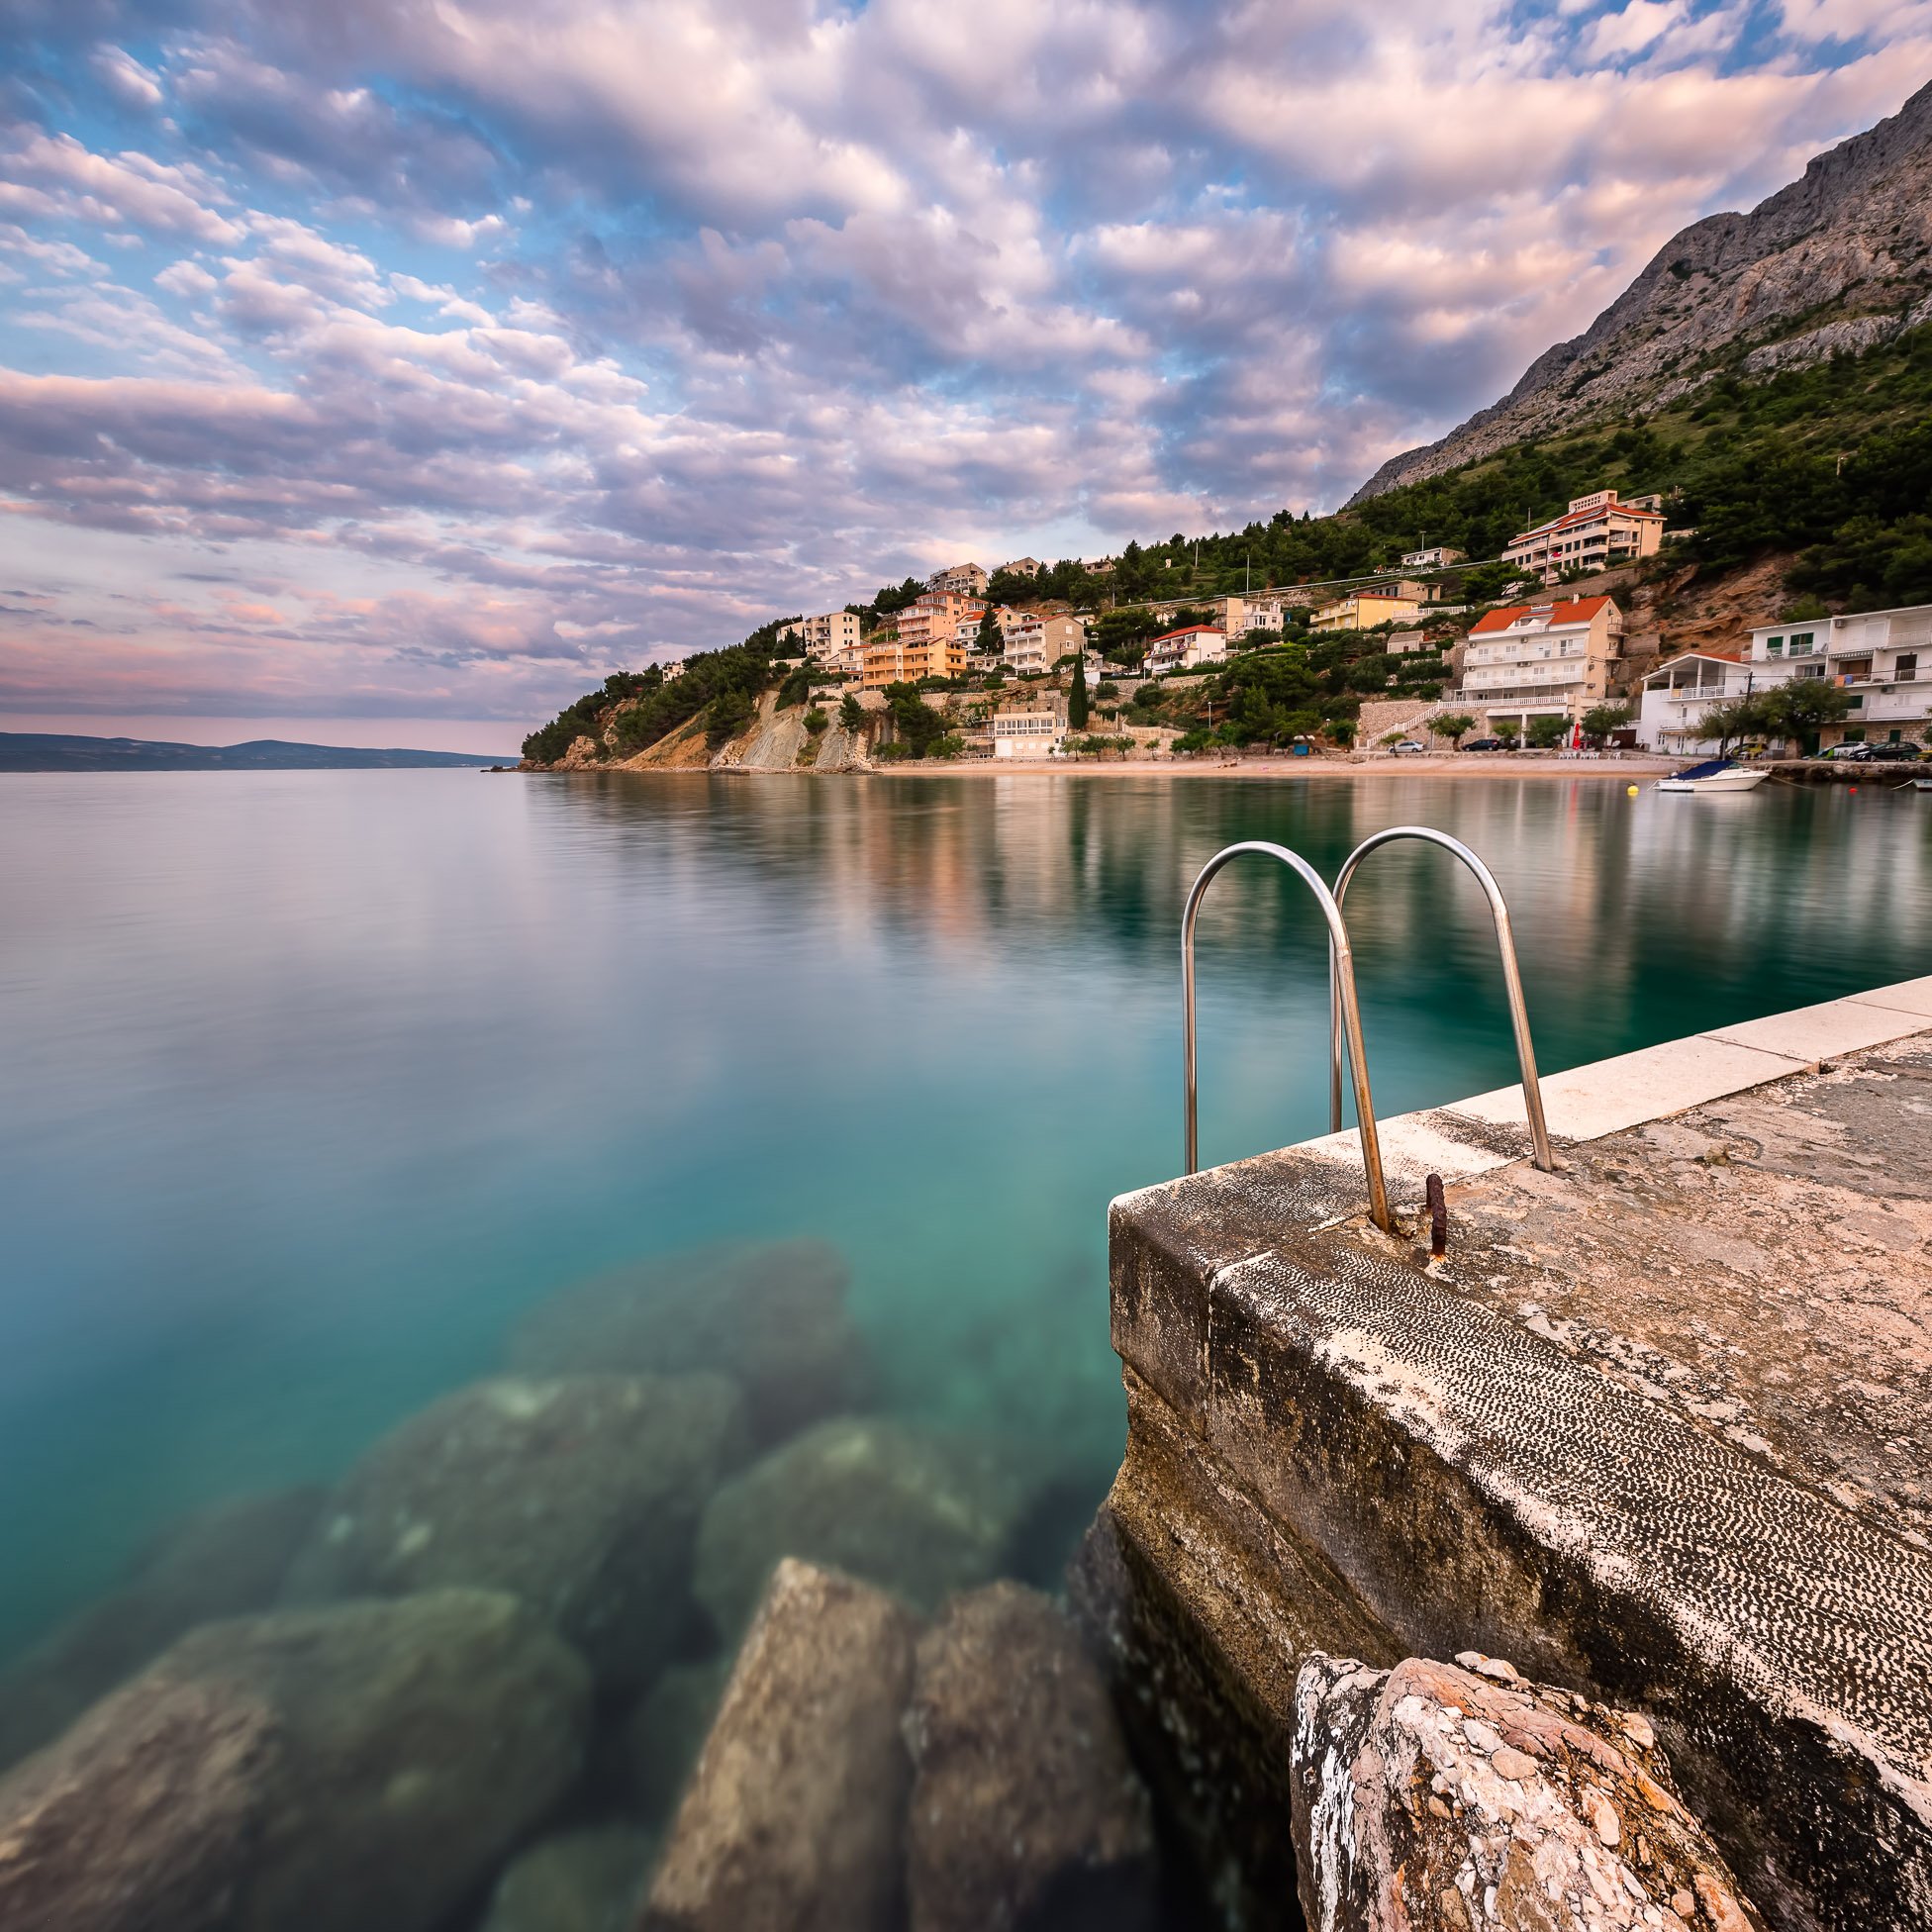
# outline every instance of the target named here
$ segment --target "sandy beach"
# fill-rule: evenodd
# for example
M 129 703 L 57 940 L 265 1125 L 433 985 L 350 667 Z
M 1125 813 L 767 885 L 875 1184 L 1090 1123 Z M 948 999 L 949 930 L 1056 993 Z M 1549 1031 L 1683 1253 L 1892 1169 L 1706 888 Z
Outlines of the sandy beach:
M 1315 780 L 1416 776 L 1473 780 L 1519 779 L 1640 782 L 1679 770 L 1685 761 L 1641 755 L 1571 759 L 1517 755 L 1446 754 L 1376 757 L 1274 757 L 1101 760 L 1096 758 L 1004 760 L 907 761 L 874 767 L 875 775 L 916 778 L 946 776 L 1073 776 L 1084 777 L 1138 776 L 1235 778 L 1261 780 Z

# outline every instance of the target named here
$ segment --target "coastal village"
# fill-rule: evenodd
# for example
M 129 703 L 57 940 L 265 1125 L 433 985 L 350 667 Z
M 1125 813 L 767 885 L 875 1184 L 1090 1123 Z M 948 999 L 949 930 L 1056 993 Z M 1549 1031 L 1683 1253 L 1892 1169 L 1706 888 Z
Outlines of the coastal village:
M 1049 566 L 1027 555 L 989 569 L 969 559 L 857 605 L 783 621 L 772 628 L 772 658 L 795 667 L 724 741 L 697 722 L 620 762 L 758 769 L 861 769 L 913 759 L 1029 763 L 1075 759 L 1146 760 L 1267 752 L 1286 756 L 1623 751 L 1695 758 L 1743 749 L 1802 756 L 1915 758 L 1932 713 L 1932 604 L 1837 616 L 1813 600 L 1732 612 L 1712 641 L 1707 620 L 1689 642 L 1654 608 L 1688 530 L 1673 530 L 1666 495 L 1598 488 L 1512 536 L 1497 558 L 1472 560 L 1452 545 L 1417 545 L 1361 577 L 1145 595 L 1119 590 L 1119 557 Z M 1287 671 L 1322 648 L 1346 661 L 1349 697 L 1291 731 L 1257 732 L 1216 703 L 1236 669 Z M 617 725 L 628 699 L 620 692 L 599 732 L 575 734 L 530 761 L 590 767 L 627 750 Z M 1088 595 L 1077 601 L 1040 590 L 1073 570 Z M 658 669 L 663 685 L 684 675 L 681 660 Z

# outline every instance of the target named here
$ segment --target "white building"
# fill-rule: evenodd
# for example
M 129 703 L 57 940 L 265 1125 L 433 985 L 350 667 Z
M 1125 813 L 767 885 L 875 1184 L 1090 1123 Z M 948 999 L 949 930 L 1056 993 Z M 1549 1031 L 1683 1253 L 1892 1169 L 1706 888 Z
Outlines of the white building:
M 1606 697 L 1610 665 L 1620 649 L 1624 615 L 1610 597 L 1596 597 L 1566 602 L 1557 600 L 1492 611 L 1471 629 L 1465 647 L 1459 701 L 1484 713 L 1487 730 L 1521 731 L 1537 716 L 1560 716 L 1574 723 Z
M 1707 736 L 1702 725 L 1706 714 L 1717 703 L 1727 703 L 1789 677 L 1792 671 L 1786 665 L 1753 664 L 1740 652 L 1688 651 L 1668 661 L 1645 678 L 1635 727 L 1639 745 L 1647 750 L 1688 755 L 1708 755 L 1720 749 L 1716 738 Z
M 1908 740 L 1924 744 L 1932 712 L 1932 604 L 1837 617 L 1759 626 L 1751 630 L 1750 662 L 1762 685 L 1772 667 L 1782 666 L 1786 677 L 1827 677 L 1849 691 L 1851 709 L 1842 724 L 1825 727 L 1819 736 L 1823 748 L 1837 742 Z
M 680 659 L 663 662 L 660 667 L 663 681 L 667 683 L 682 677 L 685 669 L 685 661 Z
M 1155 638 L 1148 650 L 1145 667 L 1149 675 L 1223 661 L 1228 653 L 1225 633 L 1212 626 L 1190 626 Z
M 1059 755 L 1066 735 L 1065 722 L 1056 709 L 1048 707 L 1001 712 L 992 721 L 993 747 L 995 759 L 1036 759 Z
M 809 657 L 821 663 L 828 662 L 841 653 L 856 652 L 861 644 L 861 622 L 858 616 L 848 611 L 840 610 L 817 616 L 803 618 L 784 627 L 780 633 L 782 637 L 802 637 Z
M 1403 567 L 1417 569 L 1442 567 L 1465 560 L 1467 553 L 1461 549 L 1438 545 L 1415 550 L 1402 554 L 1401 562 Z
M 1086 640 L 1086 626 L 1082 620 L 1067 616 L 1044 616 L 1033 611 L 1014 614 L 1005 628 L 1004 669 L 1013 676 L 1046 674 L 1061 657 L 1082 653 Z
M 1654 496 L 1621 501 L 1616 490 L 1608 489 L 1572 500 L 1565 514 L 1514 536 L 1502 551 L 1501 561 L 1540 575 L 1547 585 L 1573 565 L 1595 570 L 1651 555 L 1661 546 L 1666 521 Z

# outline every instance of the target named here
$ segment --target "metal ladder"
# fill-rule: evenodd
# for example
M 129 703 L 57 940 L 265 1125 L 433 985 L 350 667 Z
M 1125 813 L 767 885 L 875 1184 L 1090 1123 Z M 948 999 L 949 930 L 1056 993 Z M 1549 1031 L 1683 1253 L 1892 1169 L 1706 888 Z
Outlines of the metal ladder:
M 1288 865 L 1315 896 L 1328 929 L 1330 952 L 1330 1071 L 1331 1130 L 1340 1132 L 1342 1124 L 1341 1079 L 1344 1048 L 1352 1080 L 1371 1217 L 1386 1232 L 1392 1227 L 1354 977 L 1353 951 L 1341 906 L 1347 887 L 1363 859 L 1375 848 L 1401 838 L 1418 838 L 1448 850 L 1470 869 L 1484 889 L 1492 912 L 1521 1074 L 1534 1165 L 1546 1172 L 1554 1169 L 1521 980 L 1506 904 L 1493 873 L 1471 849 L 1448 834 L 1423 826 L 1395 826 L 1369 836 L 1343 861 L 1333 893 L 1307 861 L 1291 849 L 1269 841 L 1242 841 L 1219 850 L 1204 867 L 1189 892 L 1182 924 L 1185 1091 L 1184 1130 L 1186 1174 L 1198 1173 L 1198 1122 L 1195 929 L 1206 889 L 1224 866 L 1238 856 L 1255 852 Z

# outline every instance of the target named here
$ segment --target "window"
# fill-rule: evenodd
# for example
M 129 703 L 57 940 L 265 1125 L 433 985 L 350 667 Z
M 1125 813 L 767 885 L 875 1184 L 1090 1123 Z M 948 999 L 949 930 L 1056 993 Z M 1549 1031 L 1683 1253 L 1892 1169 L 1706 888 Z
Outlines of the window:
M 1901 681 L 1915 679 L 1917 675 L 1917 652 L 1900 652 L 1896 658 L 1894 668 L 1894 677 Z
M 1863 695 L 1852 695 L 1849 701 L 1849 709 L 1862 709 L 1864 701 Z
M 1766 651 L 1768 656 L 1779 656 L 1783 654 L 1785 639 L 1781 636 L 1773 636 L 1766 639 Z
M 1792 633 L 1789 639 L 1790 654 L 1796 655 L 1810 652 L 1814 647 L 1814 633 Z

